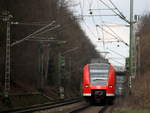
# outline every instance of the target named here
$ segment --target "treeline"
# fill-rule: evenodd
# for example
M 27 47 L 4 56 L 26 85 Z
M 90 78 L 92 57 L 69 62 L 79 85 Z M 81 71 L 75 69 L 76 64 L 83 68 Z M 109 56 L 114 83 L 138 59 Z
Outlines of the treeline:
M 138 25 L 138 30 L 137 35 L 139 38 L 140 42 L 139 46 L 140 50 L 139 52 L 140 52 L 139 56 L 140 54 L 140 67 L 138 71 L 141 73 L 136 77 L 134 88 L 134 94 L 136 98 L 136 100 L 139 104 L 140 107 L 145 108 L 150 108 L 150 95 L 149 97 L 150 89 L 150 75 L 149 77 L 150 73 L 149 69 L 150 65 L 150 59 L 149 55 L 150 55 L 149 51 L 150 43 L 150 15 L 149 13 L 147 14 L 142 16 L 140 21 Z
M 150 14 L 145 14 L 147 15 L 142 16 L 141 20 L 138 26 L 139 30 L 137 33 L 137 36 L 141 37 L 140 38 L 140 57 L 141 55 L 140 59 L 141 69 L 140 68 L 141 73 L 145 73 L 149 71 L 150 63 L 149 53 L 150 41 Z
M 147 15 L 142 16 L 139 22 L 137 27 L 138 29 L 136 34 L 136 38 L 139 37 L 139 46 L 138 44 L 139 52 L 139 56 L 140 54 L 138 61 L 140 65 L 140 68 L 137 68 L 137 72 L 138 72 L 135 79 L 133 79 L 132 84 L 131 95 L 126 98 L 125 106 L 127 107 L 131 106 L 130 107 L 136 108 L 149 109 L 150 107 L 150 81 L 150 73 L 149 69 L 150 65 L 150 54 L 149 50 L 150 44 L 150 14 L 145 14 Z
M 61 26 L 42 34 L 34 36 L 39 40 L 27 40 L 23 42 L 12 47 L 11 48 L 11 92 L 24 91 L 26 92 L 31 91 L 36 91 L 37 89 L 41 89 L 49 93 L 52 87 L 56 88 L 59 83 L 58 79 L 60 74 L 59 64 L 60 60 L 60 53 L 63 58 L 65 62 L 64 67 L 62 65 L 63 73 L 61 70 L 61 75 L 62 83 L 67 90 L 67 92 L 79 93 L 80 82 L 82 73 L 82 69 L 83 65 L 90 62 L 91 58 L 100 57 L 99 55 L 90 41 L 82 30 L 79 24 L 79 19 L 73 15 L 72 11 L 69 10 L 69 3 L 64 0 L 21 0 L 0 0 L 0 13 L 6 10 L 10 12 L 11 15 L 13 15 L 12 22 L 17 22 L 20 24 L 11 24 L 11 43 L 22 39 L 35 31 L 39 29 L 44 25 L 51 23 L 52 21 L 56 21 L 55 22 L 52 27 L 59 25 Z M 4 83 L 5 65 L 5 52 L 6 30 L 6 23 L 0 20 L 0 79 L 1 83 L 0 85 L 0 89 L 3 90 Z M 41 42 L 41 40 L 47 38 L 52 40 L 49 42 Z

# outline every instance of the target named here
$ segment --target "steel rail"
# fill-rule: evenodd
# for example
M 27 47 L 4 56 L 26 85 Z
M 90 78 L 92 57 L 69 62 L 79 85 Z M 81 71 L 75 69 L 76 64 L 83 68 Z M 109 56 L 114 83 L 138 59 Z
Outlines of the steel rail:
M 0 113 L 24 113 L 38 111 L 50 109 L 60 107 L 62 106 L 71 104 L 76 103 L 83 101 L 83 98 L 79 97 L 81 98 L 77 98 L 62 100 L 60 102 L 60 100 L 56 102 L 52 102 L 43 104 L 35 105 L 23 108 L 19 108 L 15 109 L 7 110 L 0 111 Z
M 82 112 L 82 111 L 87 109 L 88 108 L 92 106 L 90 105 L 86 105 L 82 107 L 74 110 L 68 113 L 75 113 Z M 103 107 L 99 109 L 101 110 L 97 113 L 105 113 L 106 111 L 109 107 L 110 106 L 103 106 Z
M 105 106 L 97 113 L 105 113 L 105 112 L 108 108 L 110 106 Z
M 77 113 L 82 111 L 90 107 L 92 105 L 89 104 L 87 105 L 86 105 L 77 109 L 73 110 L 70 112 L 68 113 Z

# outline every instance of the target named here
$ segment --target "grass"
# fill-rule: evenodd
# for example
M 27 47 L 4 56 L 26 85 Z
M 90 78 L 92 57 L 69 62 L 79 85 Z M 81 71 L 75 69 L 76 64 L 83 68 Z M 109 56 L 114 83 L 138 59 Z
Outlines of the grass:
M 150 109 L 145 109 L 147 110 L 143 109 L 145 110 L 139 109 L 124 109 L 120 110 L 116 110 L 111 113 L 150 113 Z

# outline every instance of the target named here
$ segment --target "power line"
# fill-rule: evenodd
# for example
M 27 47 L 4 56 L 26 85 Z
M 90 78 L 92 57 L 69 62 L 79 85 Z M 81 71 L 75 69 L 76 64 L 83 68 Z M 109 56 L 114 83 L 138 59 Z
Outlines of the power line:
M 105 45 L 104 38 L 105 38 L 103 24 L 101 27 L 102 38 L 103 40 L 103 47 L 105 50 Z M 103 23 L 103 19 L 102 16 L 99 16 L 99 17 L 101 21 L 101 23 Z M 100 13 L 101 15 L 101 10 Z
M 117 37 L 103 28 L 101 26 L 97 25 L 97 27 L 101 28 L 102 30 L 103 31 L 110 35 L 111 36 L 118 40 L 118 37 Z
M 124 65 L 124 64 L 120 62 L 113 59 L 109 59 L 117 63 L 122 65 L 123 67 Z
M 98 0 L 109 9 L 115 13 L 116 15 L 120 16 L 115 10 L 117 9 L 113 8 L 115 9 L 112 8 L 108 5 L 102 0 Z
M 104 4 L 107 8 L 111 9 L 112 12 L 114 12 L 118 17 L 127 22 L 127 23 L 130 24 L 130 21 L 127 20 L 126 17 L 119 11 L 118 13 L 115 10 L 117 10 L 118 11 L 119 9 L 117 7 L 115 7 L 115 10 L 113 9 L 102 0 L 99 0 L 101 3 Z M 111 5 L 115 6 L 114 4 Z M 118 14 L 118 13 L 120 13 Z M 110 1 L 111 2 L 111 1 Z
M 116 6 L 112 1 L 113 0 L 109 0 L 109 1 L 113 6 L 115 10 L 117 10 L 122 18 L 126 18 L 124 15 Z
M 45 29 L 51 26 L 56 22 L 54 21 L 51 22 L 51 23 L 47 25 L 36 31 L 22 39 L 11 44 L 11 46 L 13 46 L 22 42 L 29 39 L 29 38 L 33 37 L 33 36 L 38 34 L 39 35 L 41 31 L 42 34 L 49 31 L 54 29 L 58 27 L 59 26 L 56 26 L 50 29 L 46 30 Z M 43 31 L 44 30 L 46 31 Z
M 118 39 L 126 45 L 128 46 L 129 45 L 125 42 L 123 41 L 125 40 L 121 39 L 121 37 L 112 30 L 109 26 L 104 24 L 104 21 L 103 23 L 110 31 L 116 35 L 116 36 L 113 35 L 109 33 L 105 30 L 105 32 L 106 32 L 112 36 Z M 92 13 L 91 12 L 92 19 L 95 24 L 94 18 Z M 103 27 L 103 26 L 101 27 L 102 31 L 102 35 L 104 30 Z M 104 43 L 103 41 L 103 45 L 104 47 Z M 104 37 L 103 40 L 104 42 Z M 101 21 L 102 21 L 102 20 L 101 19 Z
M 97 29 L 95 20 L 92 14 L 91 15 L 93 23 L 94 24 L 96 28 L 97 36 L 99 38 L 98 34 L 98 30 Z
M 85 21 L 84 19 L 83 21 L 89 31 L 91 32 L 95 39 L 97 39 L 96 35 L 94 34 L 90 28 Z
M 82 14 L 81 14 L 83 22 L 87 28 L 91 33 L 93 36 L 94 37 L 96 38 L 96 36 L 93 32 L 85 21 L 84 19 L 84 15 Z M 80 1 L 80 7 L 81 13 L 83 10 L 81 3 L 81 0 Z M 88 2 L 90 5 L 89 1 Z M 83 0 L 83 2 L 84 2 L 84 1 Z M 90 16 L 91 16 L 91 15 L 90 14 Z
M 105 43 L 114 43 L 115 41 L 115 43 L 119 41 L 113 40 L 105 40 Z M 97 41 L 100 42 L 104 42 L 102 41 Z
M 90 15 L 84 15 L 82 14 L 83 17 L 92 17 L 93 24 L 96 25 L 96 29 L 97 35 L 98 37 L 98 32 L 97 27 L 99 27 L 101 28 L 102 34 L 105 34 L 103 33 L 105 32 L 119 41 L 122 42 L 127 45 L 126 41 L 125 43 L 124 41 L 119 35 L 112 30 L 109 26 L 104 24 L 103 26 L 98 26 L 100 25 L 97 26 L 97 24 L 94 18 L 94 17 L 99 16 L 97 17 L 108 16 L 119 16 L 121 18 L 125 18 L 125 17 L 114 4 L 111 3 L 114 8 L 112 8 L 109 6 L 106 7 L 109 9 L 103 9 L 106 10 L 112 10 L 115 14 L 110 15 L 108 14 L 94 14 L 93 15 L 92 10 L 96 10 L 97 9 L 92 9 L 92 4 L 88 1 L 90 9 L 89 8 L 90 12 Z M 92 32 L 90 28 L 85 21 L 84 19 L 84 22 L 89 31 L 91 32 L 94 37 L 96 37 L 94 33 Z M 124 58 L 127 58 L 125 56 L 121 55 L 121 54 L 109 49 L 109 51 L 110 51 Z M 104 36 L 104 35 L 103 36 L 103 47 L 105 45 Z M 105 26 L 111 31 L 109 31 L 107 30 L 102 27 Z M 116 62 L 122 65 L 125 65 L 123 63 L 115 61 Z M 101 21 L 104 23 L 102 20 Z M 112 2 L 111 0 L 110 2 Z M 105 5 L 107 5 L 106 3 Z M 101 8 L 100 10 L 102 10 Z
M 105 25 L 113 27 L 129 27 L 129 25 L 116 23 L 107 23 L 106 25 L 106 21 L 105 23 L 104 21 Z
M 115 8 L 119 13 L 121 15 L 119 17 L 125 21 L 129 24 L 130 24 L 130 21 L 128 20 L 127 19 L 124 15 L 117 7 L 112 1 L 113 0 L 109 0 L 109 1 Z
M 117 39 L 118 39 L 126 45 L 128 46 L 128 44 L 126 42 L 123 41 L 124 40 L 119 37 L 119 35 L 116 34 L 110 27 L 104 24 L 110 31 L 113 32 L 116 36 L 112 35 L 112 34 L 105 30 L 105 32 L 106 32 Z M 102 29 L 102 35 L 103 35 L 103 46 L 105 48 L 105 43 L 104 43 L 104 34 L 103 31 L 104 31 L 103 26 L 101 28 Z M 92 20 L 95 25 L 97 26 L 93 16 L 93 13 L 90 11 L 90 14 L 91 14 Z M 97 30 L 97 27 L 96 27 L 96 30 Z M 90 9 L 91 10 L 91 9 Z M 104 22 L 103 22 L 104 23 Z
M 108 57 L 108 59 L 112 59 L 121 60 L 125 58 L 118 58 L 112 57 Z
M 121 54 L 117 52 L 107 48 L 108 50 L 116 54 L 117 55 L 121 56 L 122 57 L 127 58 Z
M 102 16 L 106 16 L 109 17 L 114 16 L 118 16 L 114 14 L 104 14 L 102 15 L 92 15 L 96 17 Z M 80 15 L 86 17 L 91 17 L 91 15 Z
M 90 12 L 92 19 L 92 20 L 96 27 L 97 35 L 98 35 L 97 25 L 94 18 L 95 14 L 94 16 L 91 10 L 91 9 L 90 7 Z M 103 39 L 102 37 L 103 41 L 103 47 L 105 50 L 105 46 L 104 35 L 104 31 L 103 33 L 104 30 L 102 25 L 101 27 L 102 31 L 102 35 Z M 107 15 L 104 15 L 96 15 L 100 17 L 103 16 L 105 16 Z M 118 15 L 112 15 L 111 16 L 116 16 Z M 110 15 L 108 15 L 107 16 L 109 16 L 110 16 Z M 101 20 L 102 22 L 102 19 Z
M 97 35 L 98 35 L 97 25 L 93 16 L 93 14 L 91 13 L 92 20 L 94 24 L 95 24 L 96 30 L 97 31 Z M 103 34 L 103 29 L 102 29 L 102 36 L 103 36 L 103 48 L 105 49 L 104 34 Z M 103 28 L 103 27 L 102 27 Z
M 121 39 L 111 28 L 108 28 L 112 30 L 111 31 L 116 35 L 114 35 L 103 28 L 100 26 L 98 25 L 96 26 L 100 28 L 105 32 L 119 41 L 122 42 L 127 46 L 129 45 Z
M 118 40 L 119 39 L 121 42 L 125 43 L 127 46 L 128 44 L 121 39 L 111 28 L 106 25 L 106 26 L 109 30 L 111 30 L 111 32 L 113 32 L 115 35 L 113 35 L 107 31 L 103 29 L 103 27 L 100 28 L 102 29 L 102 34 L 103 34 L 103 31 L 107 32 L 109 34 L 114 37 Z M 93 22 L 96 25 L 96 23 L 94 19 L 94 15 L 92 14 L 92 12 L 90 12 L 91 15 L 88 15 L 88 16 L 92 17 L 92 20 Z M 104 42 L 103 42 L 103 46 L 105 45 Z M 96 31 L 97 31 L 97 27 L 96 27 Z M 90 5 L 89 6 L 91 6 L 91 4 L 89 3 Z M 90 7 L 90 10 L 91 10 L 91 7 Z M 103 38 L 103 41 L 104 41 L 104 38 Z M 81 3 L 81 2 L 80 2 Z M 80 5 L 81 6 L 81 5 Z M 81 8 L 81 7 L 80 7 Z M 97 32 L 98 33 L 98 32 Z M 115 36 L 116 35 L 116 36 Z
M 105 32 L 106 32 L 112 36 L 118 39 L 126 45 L 128 46 L 128 44 L 122 39 L 121 38 L 121 37 L 114 32 L 110 27 L 104 24 L 110 31 L 116 35 L 116 36 L 113 35 L 109 33 L 105 30 Z M 115 7 L 114 9 L 116 9 L 120 14 L 120 15 L 124 16 L 114 4 L 111 0 L 110 0 L 111 4 Z M 93 22 L 95 23 L 94 18 L 92 12 L 90 12 L 90 13 L 92 17 Z M 103 33 L 103 30 L 104 32 L 103 26 L 101 28 Z M 113 9 L 109 9 L 112 10 L 113 10 Z M 90 10 L 91 10 L 91 9 L 90 8 Z M 104 22 L 103 21 L 103 23 L 104 23 Z M 103 44 L 104 46 L 104 43 Z
M 98 39 L 96 37 L 96 36 L 85 21 L 84 18 L 82 18 L 83 19 L 83 22 L 87 28 L 91 32 L 94 38 Z M 82 9 L 81 1 L 80 1 L 80 9 L 82 11 L 84 10 Z M 85 17 L 82 15 L 82 17 Z M 89 1 L 88 1 L 89 2 Z M 90 3 L 89 3 L 90 4 Z M 91 7 L 91 6 L 90 6 Z M 90 16 L 91 16 L 91 15 Z
M 107 10 L 105 11 L 110 10 L 116 10 L 113 8 L 109 9 L 103 8 L 99 9 L 89 9 L 92 10 Z
M 129 46 L 119 35 L 112 30 L 109 26 L 105 24 L 106 27 L 117 36 L 120 40 L 122 42 L 127 46 Z
M 24 25 L 29 26 L 43 26 L 48 24 L 44 23 L 30 23 L 18 22 L 11 22 L 12 25 L 21 25 L 26 26 Z

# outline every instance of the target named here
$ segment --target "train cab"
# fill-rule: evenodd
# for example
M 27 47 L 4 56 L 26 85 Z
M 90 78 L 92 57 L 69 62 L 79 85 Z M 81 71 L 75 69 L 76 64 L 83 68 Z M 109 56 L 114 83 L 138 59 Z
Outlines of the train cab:
M 115 71 L 112 65 L 108 63 L 90 63 L 92 64 L 88 64 L 84 66 L 83 71 L 83 81 L 82 92 L 84 97 L 89 100 L 92 101 L 105 99 L 107 99 L 105 98 L 110 99 L 114 98 L 115 94 Z

